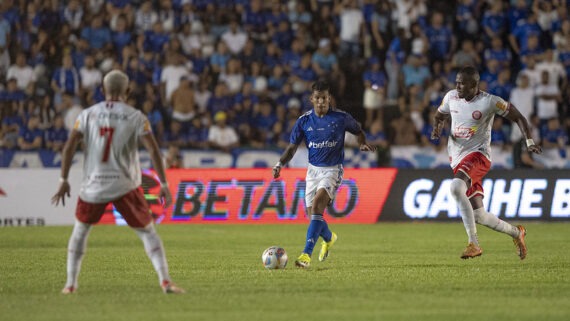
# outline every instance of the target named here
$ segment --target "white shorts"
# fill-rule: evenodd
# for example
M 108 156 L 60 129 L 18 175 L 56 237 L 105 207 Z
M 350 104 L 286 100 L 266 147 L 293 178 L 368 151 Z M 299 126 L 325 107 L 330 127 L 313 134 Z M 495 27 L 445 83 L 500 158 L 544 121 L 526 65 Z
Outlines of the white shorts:
M 309 164 L 306 176 L 306 180 L 305 203 L 306 207 L 312 207 L 314 199 L 318 190 L 321 189 L 325 189 L 331 201 L 335 198 L 338 189 L 342 181 L 344 172 L 341 164 L 328 167 L 319 167 Z
M 373 90 L 370 88 L 366 88 L 364 92 L 363 103 L 365 109 L 379 109 L 382 107 L 383 103 L 383 94 L 377 91 L 378 90 Z

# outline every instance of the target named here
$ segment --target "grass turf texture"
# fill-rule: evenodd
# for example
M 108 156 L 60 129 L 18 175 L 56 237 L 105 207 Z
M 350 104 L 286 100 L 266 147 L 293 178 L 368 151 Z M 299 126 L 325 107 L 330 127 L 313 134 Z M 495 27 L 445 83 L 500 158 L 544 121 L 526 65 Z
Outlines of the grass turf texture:
M 459 256 L 467 242 L 462 224 L 380 224 L 372 226 L 332 225 L 340 237 L 326 262 L 318 262 L 319 243 L 316 247 L 311 268 L 307 270 L 294 268 L 294 261 L 304 244 L 306 225 L 283 225 L 231 226 L 225 225 L 159 226 L 158 230 L 165 245 L 173 280 L 189 292 L 183 296 L 163 295 L 153 269 L 136 234 L 125 227 L 97 226 L 91 232 L 81 274 L 79 292 L 68 297 L 59 293 L 65 282 L 66 246 L 72 227 L 0 228 L 0 320 L 15 320 L 245 320 L 570 320 L 570 262 L 568 251 L 570 224 L 527 224 L 529 255 L 523 262 L 518 259 L 510 237 L 479 227 L 479 236 L 484 252 L 482 257 L 464 261 Z M 288 251 L 289 263 L 285 270 L 266 271 L 261 264 L 261 251 L 272 245 L 280 245 Z

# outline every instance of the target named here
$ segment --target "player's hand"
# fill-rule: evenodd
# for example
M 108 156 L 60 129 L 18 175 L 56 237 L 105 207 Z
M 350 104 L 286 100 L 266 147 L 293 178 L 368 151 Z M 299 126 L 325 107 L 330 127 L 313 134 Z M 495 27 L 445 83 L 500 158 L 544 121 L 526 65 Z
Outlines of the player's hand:
M 372 151 L 372 152 L 376 150 L 376 147 L 371 145 L 367 143 L 365 143 L 360 145 L 360 151 Z
M 541 147 L 535 144 L 534 145 L 530 145 L 528 148 L 528 150 L 536 154 L 541 154 L 542 152 L 542 151 Z
M 275 165 L 272 170 L 274 179 L 278 178 L 280 175 L 280 173 L 282 165 L 278 163 L 278 164 Z
M 62 183 L 61 181 L 59 188 L 57 192 L 51 199 L 51 203 L 56 206 L 58 206 L 61 200 L 62 206 L 65 206 L 65 196 L 70 197 L 70 186 L 69 182 L 65 181 L 63 181 Z
M 168 186 L 164 186 L 160 188 L 159 197 L 162 201 L 163 199 L 163 207 L 167 208 L 168 207 L 172 204 L 172 197 L 169 189 Z

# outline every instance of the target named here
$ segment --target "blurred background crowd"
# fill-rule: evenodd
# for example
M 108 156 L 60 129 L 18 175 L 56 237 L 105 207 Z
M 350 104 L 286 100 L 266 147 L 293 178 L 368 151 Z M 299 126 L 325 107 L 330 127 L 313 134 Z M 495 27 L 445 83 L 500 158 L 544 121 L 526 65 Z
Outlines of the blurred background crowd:
M 457 0 L 153 0 L 1 0 L 0 8 L 0 148 L 23 150 L 47 149 L 60 151 L 77 116 L 83 109 L 104 99 L 101 88 L 102 76 L 111 69 L 123 69 L 131 78 L 129 103 L 146 113 L 162 147 L 170 149 L 174 155 L 181 149 L 213 149 L 227 151 L 237 147 L 260 148 L 282 148 L 287 145 L 292 127 L 298 117 L 311 108 L 308 98 L 311 83 L 318 79 L 327 79 L 333 87 L 334 106 L 350 113 L 361 122 L 370 142 L 379 147 L 379 165 L 385 165 L 391 146 L 422 146 L 439 150 L 446 146 L 446 137 L 435 141 L 430 139 L 432 117 L 446 92 L 454 88 L 456 71 L 464 65 L 475 65 L 481 73 L 480 88 L 512 102 L 532 124 L 535 138 L 545 148 L 557 149 L 564 158 L 570 127 L 568 78 L 570 74 L 570 23 L 567 0 Z M 508 122 L 497 116 L 493 125 L 492 144 L 498 148 L 520 150 L 521 134 Z M 348 145 L 355 144 L 354 137 L 347 137 Z

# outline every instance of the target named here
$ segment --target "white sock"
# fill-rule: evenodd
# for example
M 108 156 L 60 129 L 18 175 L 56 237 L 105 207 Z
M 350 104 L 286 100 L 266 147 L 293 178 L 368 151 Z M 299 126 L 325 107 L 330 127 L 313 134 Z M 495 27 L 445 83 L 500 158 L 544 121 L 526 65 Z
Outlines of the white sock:
M 168 265 L 166 260 L 165 253 L 162 242 L 158 234 L 157 235 L 153 222 L 144 228 L 135 228 L 136 233 L 141 239 L 144 245 L 145 250 L 148 256 L 152 263 L 154 268 L 158 275 L 160 284 L 164 281 L 170 281 L 170 278 L 168 270 Z
M 73 231 L 70 237 L 68 245 L 67 266 L 67 281 L 65 287 L 70 287 L 72 286 L 77 289 L 78 285 L 77 281 L 81 266 L 82 259 L 86 249 L 87 238 L 92 226 L 90 225 L 76 220 Z
M 483 207 L 475 210 L 474 211 L 475 218 L 476 222 L 480 224 L 488 227 L 496 231 L 504 233 L 509 235 L 514 238 L 519 237 L 519 230 L 514 226 L 500 219 L 491 213 L 487 212 Z
M 451 194 L 458 204 L 464 225 L 469 238 L 469 243 L 473 243 L 478 246 L 478 242 L 476 224 L 472 206 L 466 194 L 467 190 L 467 185 L 462 179 L 454 178 L 451 183 Z

